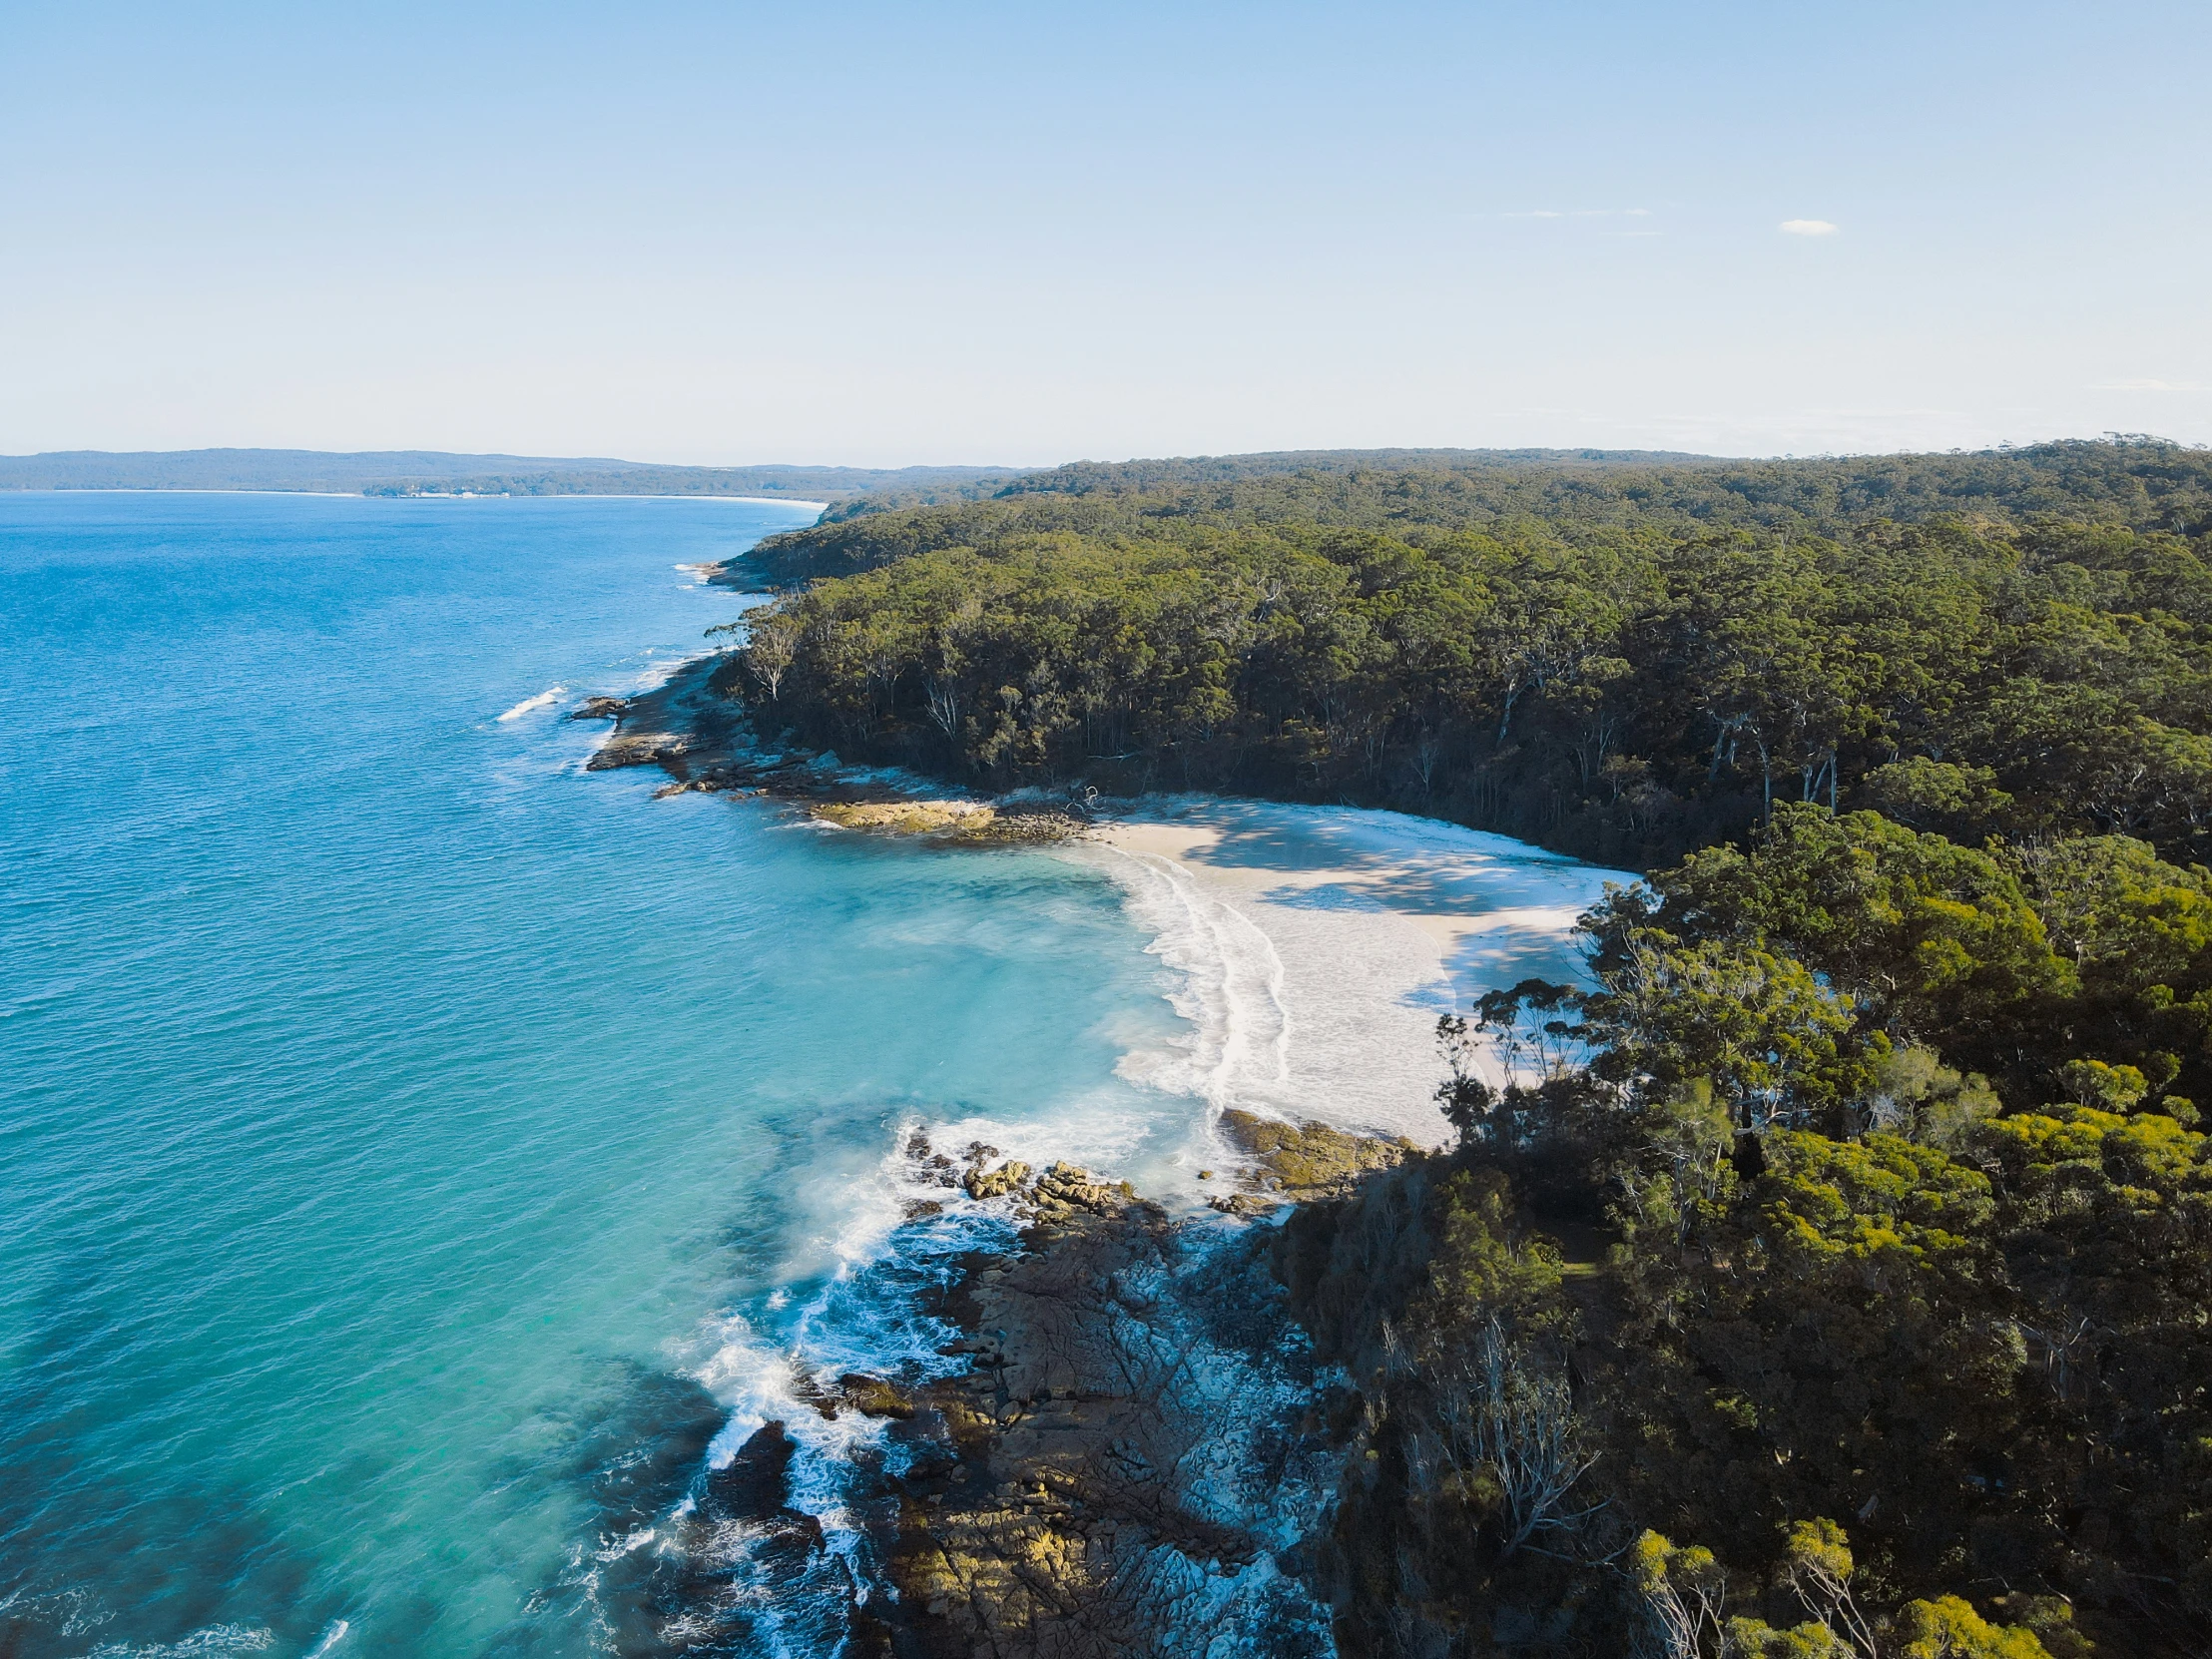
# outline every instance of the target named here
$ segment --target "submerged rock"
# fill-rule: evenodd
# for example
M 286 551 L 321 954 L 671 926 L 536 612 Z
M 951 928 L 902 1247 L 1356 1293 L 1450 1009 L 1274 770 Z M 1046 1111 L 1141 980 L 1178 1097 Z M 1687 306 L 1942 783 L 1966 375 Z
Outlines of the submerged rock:
M 726 1466 L 709 1474 L 707 1486 L 709 1500 L 730 1517 L 761 1521 L 776 1516 L 785 1509 L 789 1468 L 797 1448 L 782 1421 L 770 1421 L 754 1432 Z

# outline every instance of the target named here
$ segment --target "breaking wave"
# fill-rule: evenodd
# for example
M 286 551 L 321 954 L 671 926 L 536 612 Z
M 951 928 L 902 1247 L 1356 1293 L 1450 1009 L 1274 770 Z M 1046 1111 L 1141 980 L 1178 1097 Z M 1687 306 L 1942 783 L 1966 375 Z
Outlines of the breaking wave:
M 566 686 L 556 686 L 516 704 L 495 718 L 500 722 L 512 722 L 525 715 L 552 705 L 566 690 Z

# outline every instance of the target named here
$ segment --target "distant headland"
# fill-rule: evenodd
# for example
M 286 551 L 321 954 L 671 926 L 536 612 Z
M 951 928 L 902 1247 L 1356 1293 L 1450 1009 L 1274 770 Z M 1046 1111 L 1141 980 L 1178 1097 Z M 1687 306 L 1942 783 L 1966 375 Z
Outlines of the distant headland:
M 891 469 L 789 465 L 718 467 L 670 465 L 600 458 L 551 458 L 416 450 L 336 452 L 293 449 L 214 448 L 163 452 L 58 451 L 24 456 L 0 456 L 0 490 L 235 490 L 408 496 L 435 495 L 667 495 L 746 496 L 833 502 L 884 491 L 923 503 L 1009 481 L 1020 469 L 978 466 L 911 467 Z

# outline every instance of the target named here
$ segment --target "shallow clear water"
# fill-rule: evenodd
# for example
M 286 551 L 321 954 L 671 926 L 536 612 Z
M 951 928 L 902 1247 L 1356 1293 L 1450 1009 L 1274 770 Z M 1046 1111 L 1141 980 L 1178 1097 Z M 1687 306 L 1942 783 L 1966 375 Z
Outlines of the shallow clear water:
M 1436 822 L 1342 809 L 1156 800 L 1109 844 L 954 851 L 825 829 L 776 804 L 688 794 L 655 802 L 659 773 L 584 774 L 604 728 L 563 718 L 585 695 L 646 686 L 747 603 L 684 571 L 811 516 L 779 503 L 651 499 L 385 501 L 286 495 L 0 495 L 0 1654 L 565 1656 L 667 1651 L 666 1637 L 704 1616 L 720 1652 L 828 1659 L 868 1559 L 847 1507 L 853 1446 L 880 1426 L 812 1410 L 801 1378 L 947 1368 L 922 1295 L 964 1251 L 1010 1237 L 1003 1203 L 904 1220 L 908 1201 L 945 1198 L 901 1152 L 917 1125 L 951 1153 L 979 1139 L 1037 1166 L 1064 1156 L 1196 1209 L 1218 1109 L 1233 1104 L 1436 1139 L 1434 1015 L 1491 984 L 1576 971 L 1567 929 L 1613 873 Z M 788 1493 L 828 1540 L 797 1575 L 743 1537 L 684 1554 L 686 1495 L 771 1418 L 798 1442 Z
M 881 1169 L 904 1121 L 957 1119 L 1131 1164 L 1190 1127 L 1194 1103 L 1122 1080 L 1121 1057 L 1177 1039 L 1157 960 L 1105 875 L 1034 850 L 951 855 L 805 827 L 773 804 L 651 795 L 658 775 L 580 773 L 602 729 L 558 718 L 584 692 L 631 690 L 741 606 L 678 570 L 810 516 L 782 504 L 665 500 L 386 501 L 266 496 L 0 496 L 0 1645 L 23 1654 L 99 1652 L 585 1653 L 604 1637 L 597 1555 L 674 1492 L 782 1346 L 889 1340 L 826 1293 L 896 1216 Z

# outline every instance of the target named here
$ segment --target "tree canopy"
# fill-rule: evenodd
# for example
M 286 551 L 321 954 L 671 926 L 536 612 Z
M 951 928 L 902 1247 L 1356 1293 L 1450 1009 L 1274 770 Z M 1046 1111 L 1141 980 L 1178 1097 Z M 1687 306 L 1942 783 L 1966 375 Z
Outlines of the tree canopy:
M 1523 473 L 1474 468 L 1436 478 L 1544 511 L 1449 511 L 1406 474 L 1267 473 L 1159 497 L 1094 488 L 1055 494 L 1033 479 L 1007 497 L 853 518 L 767 543 L 759 556 L 773 575 L 821 577 L 750 620 L 763 668 L 732 679 L 769 732 L 989 787 L 1203 788 L 1391 806 L 1456 820 L 1612 862 L 1649 865 L 1742 833 L 1786 800 L 1865 808 L 1962 842 L 2092 832 L 2146 839 L 2166 855 L 2205 856 L 2212 828 L 2212 572 L 2197 494 L 2209 469 L 2198 452 L 2110 445 L 2052 452 L 2097 483 L 2064 521 L 2045 512 L 2047 472 L 2012 456 L 1989 464 L 2035 485 L 1980 493 L 2006 515 L 1865 518 L 1850 503 L 1956 505 L 1974 471 L 1963 464 L 1884 495 L 1873 463 L 1799 463 L 1835 474 L 1775 523 L 1760 499 L 1693 468 L 1681 490 L 1640 495 L 1602 468 L 1604 511 L 1567 512 Z M 1376 504 L 1410 490 L 1403 516 Z

